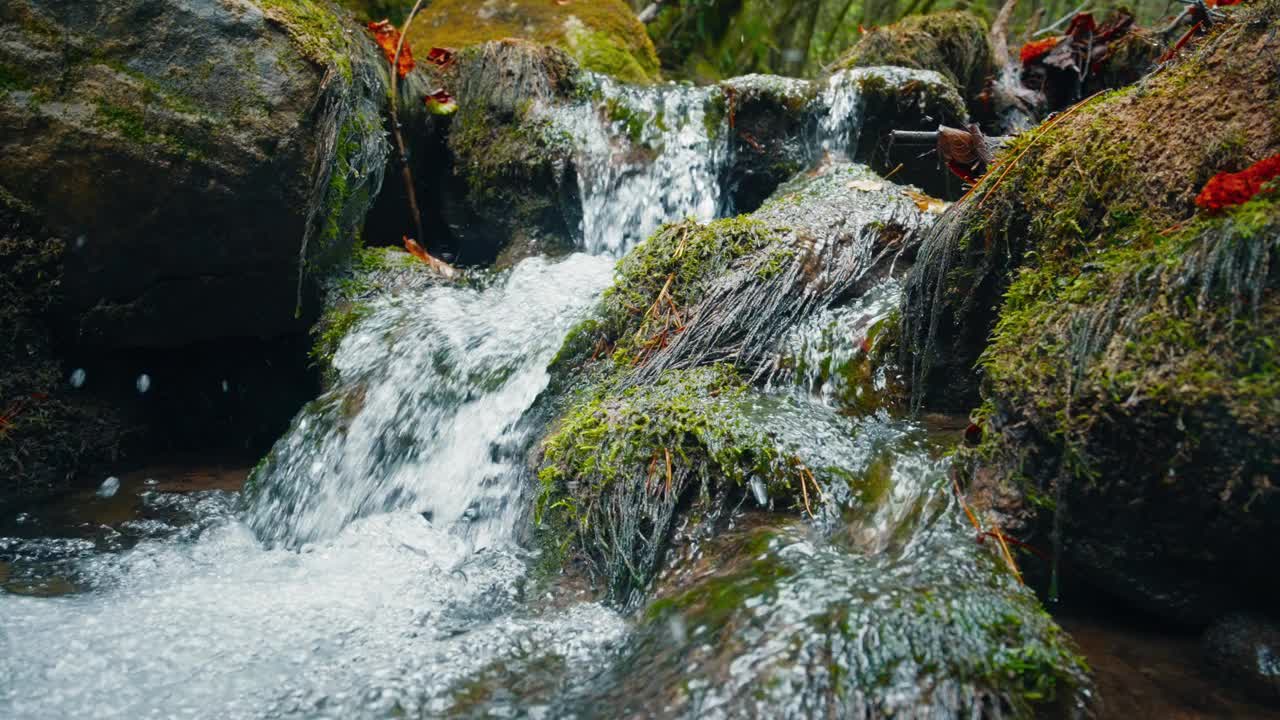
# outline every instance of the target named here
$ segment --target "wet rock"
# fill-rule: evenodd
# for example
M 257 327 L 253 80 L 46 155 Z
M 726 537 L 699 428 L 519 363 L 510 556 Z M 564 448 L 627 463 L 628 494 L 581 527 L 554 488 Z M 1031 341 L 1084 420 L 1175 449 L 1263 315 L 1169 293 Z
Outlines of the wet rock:
M 583 706 L 609 708 L 613 715 L 626 716 L 659 706 L 666 717 L 698 717 L 714 711 L 732 717 L 965 717 L 999 713 L 1003 717 L 1084 717 L 1091 702 L 1088 675 L 1070 640 L 1040 608 L 1033 594 L 1006 574 L 955 525 L 941 521 L 912 553 L 863 554 L 775 519 L 763 526 L 747 517 L 734 529 L 675 559 L 654 600 L 642 612 L 640 626 Z
M 734 212 L 753 212 L 778 186 L 812 165 L 825 154 L 844 154 L 885 174 L 896 170 L 895 179 L 913 183 L 941 196 L 956 195 L 960 184 L 941 171 L 936 157 L 921 158 L 919 148 L 894 147 L 888 136 L 894 130 L 935 130 L 940 125 L 965 123 L 967 115 L 963 101 L 952 83 L 936 72 L 889 67 L 873 67 L 843 71 L 820 82 L 753 74 L 721 82 L 730 121 L 730 156 L 724 185 Z
M 437 216 L 446 227 L 433 238 L 431 249 L 464 264 L 490 264 L 505 250 L 507 263 L 540 252 L 562 252 L 572 247 L 580 229 L 581 201 L 572 161 L 573 138 L 551 120 L 552 109 L 571 100 L 581 70 L 564 51 L 523 41 L 506 40 L 468 48 L 437 78 L 455 97 L 460 110 L 453 116 L 432 118 L 412 144 L 418 147 L 417 172 L 428 217 Z
M 799 79 L 762 75 L 748 75 L 721 82 L 729 117 L 731 156 L 727 191 L 732 208 L 738 212 L 749 212 L 758 208 L 779 185 L 811 165 L 814 152 L 812 145 L 818 122 L 816 107 L 817 87 L 813 83 Z
M 1205 662 L 1225 681 L 1244 690 L 1260 701 L 1280 707 L 1280 627 L 1260 616 L 1249 614 L 1232 614 L 1214 623 L 1206 632 L 1202 643 Z
M 907 281 L 903 310 L 905 362 L 913 363 L 913 391 L 923 407 L 973 409 L 985 428 L 980 447 L 961 449 L 956 463 L 971 480 L 973 497 L 1001 499 L 994 509 L 1013 536 L 1059 547 L 1068 582 L 1102 588 L 1136 605 L 1180 622 L 1204 622 L 1221 613 L 1224 599 L 1274 598 L 1277 579 L 1259 572 L 1280 549 L 1273 529 L 1280 518 L 1275 349 L 1257 341 L 1280 330 L 1276 275 L 1280 208 L 1274 193 L 1216 215 L 1196 214 L 1192 198 L 1217 171 L 1236 170 L 1279 151 L 1276 116 L 1265 109 L 1278 77 L 1272 62 L 1276 40 L 1264 29 L 1278 13 L 1276 3 L 1263 3 L 1222 26 L 1182 62 L 1136 87 L 1093 100 L 1045 131 L 1028 134 L 1006 151 L 1017 162 L 985 182 L 934 226 Z M 1207 132 L 1200 118 L 1211 111 L 1230 118 Z M 1155 132 L 1148 119 L 1162 118 Z
M 64 260 L 65 321 L 78 344 L 108 348 L 170 346 L 229 336 L 270 336 L 304 328 L 298 317 L 300 258 L 311 277 L 345 252 L 380 181 L 387 146 L 381 128 L 381 59 L 371 41 L 318 0 L 244 2 L 233 5 L 209 0 L 180 4 L 133 0 L 80 3 L 57 0 L 15 0 L 0 8 L 0 153 L 0 187 L 31 207 L 38 220 L 69 242 Z
M 922 15 L 911 15 L 894 24 L 869 31 L 840 59 L 839 66 L 844 69 L 885 65 L 930 70 L 940 73 L 955 85 L 971 103 L 983 90 L 993 71 L 992 53 L 986 24 L 975 15 L 961 11 L 948 11 Z
M 582 559 L 607 583 L 612 601 L 625 604 L 641 598 L 653 574 L 659 569 L 675 526 L 691 515 L 700 523 L 720 516 L 730 499 L 743 497 L 755 477 L 765 484 L 763 495 L 779 509 L 809 506 L 818 495 L 814 473 L 777 443 L 775 430 L 746 421 L 739 407 L 750 400 L 748 382 L 769 373 L 786 330 L 825 309 L 857 297 L 909 262 L 914 243 L 930 220 L 899 186 L 884 181 L 861 165 L 832 164 L 795 179 L 752 215 L 700 224 L 691 222 L 667 225 L 626 257 L 596 316 L 575 327 L 552 366 L 553 377 L 563 378 L 572 371 L 589 380 L 545 438 L 536 461 L 542 483 L 538 512 L 551 542 L 568 560 Z
M 516 38 L 556 47 L 568 53 L 585 69 L 629 82 L 646 83 L 660 80 L 658 60 L 651 41 L 630 7 L 622 0 L 593 0 L 589 2 L 561 3 L 520 0 L 497 2 L 490 0 L 436 0 L 422 10 L 413 24 L 408 39 L 413 46 L 423 52 L 432 47 L 460 49 L 509 38 Z

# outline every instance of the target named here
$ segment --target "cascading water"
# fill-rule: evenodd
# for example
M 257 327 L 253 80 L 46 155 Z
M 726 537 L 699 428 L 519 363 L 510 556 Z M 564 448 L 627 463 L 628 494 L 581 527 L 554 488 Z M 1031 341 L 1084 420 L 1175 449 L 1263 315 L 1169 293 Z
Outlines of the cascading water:
M 547 383 L 546 367 L 564 335 L 610 280 L 612 265 L 606 258 L 576 254 L 556 263 L 535 257 L 484 289 L 439 285 L 417 292 L 373 299 L 368 314 L 344 340 L 333 362 L 339 377 L 337 385 L 303 412 L 257 473 L 248 522 L 262 539 L 292 546 L 333 536 L 356 517 L 404 509 L 429 513 L 437 524 L 450 527 L 465 518 L 481 545 L 508 538 L 516 509 L 505 506 L 517 477 L 513 461 L 499 457 L 494 447 L 520 444 L 516 423 Z
M 715 116 L 710 107 L 720 94 L 717 87 L 669 86 L 650 88 L 621 85 L 605 77 L 592 76 L 593 99 L 559 109 L 556 120 L 578 142 L 575 159 L 583 195 L 582 244 L 587 253 L 619 256 L 652 233 L 663 222 L 691 217 L 701 220 L 712 220 L 720 210 L 720 176 L 727 149 L 724 141 L 727 119 Z
M 180 520 L 145 520 L 94 531 L 130 542 L 0 537 L 0 570 L 55 574 L 79 592 L 53 599 L 0 595 L 0 717 L 76 717 L 421 717 L 463 712 L 468 701 L 487 712 L 536 716 L 556 713 L 530 698 L 581 697 L 630 628 L 617 613 L 592 602 L 538 603 L 524 596 L 530 559 L 514 542 L 529 430 L 519 422 L 549 381 L 545 369 L 569 328 L 585 314 L 611 278 L 612 262 L 667 220 L 713 218 L 722 208 L 720 185 L 728 151 L 727 120 L 713 112 L 720 87 L 629 88 L 598 78 L 593 99 L 556 110 L 556 119 L 579 143 L 576 157 L 584 208 L 582 253 L 556 261 L 528 259 L 506 274 L 459 285 L 412 288 L 375 298 L 339 347 L 334 387 L 305 410 L 255 474 L 244 511 L 237 494 L 215 491 L 180 497 L 148 489 L 140 500 L 149 511 L 181 504 Z M 820 95 L 820 147 L 842 155 L 855 145 L 861 109 L 855 83 L 843 73 Z M 924 494 L 918 482 L 873 527 L 866 546 L 885 544 Z M 813 423 L 772 412 L 767 421 L 805 438 Z M 814 462 L 837 441 L 807 440 Z M 866 466 L 866 455 L 825 458 L 831 464 Z M 588 708 L 581 715 L 609 714 L 608 709 Z

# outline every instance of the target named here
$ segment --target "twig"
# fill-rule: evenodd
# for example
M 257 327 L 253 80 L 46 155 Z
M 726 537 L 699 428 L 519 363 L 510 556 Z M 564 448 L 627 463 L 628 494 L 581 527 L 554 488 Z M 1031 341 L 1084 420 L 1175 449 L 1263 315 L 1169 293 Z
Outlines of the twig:
M 389 108 L 392 133 L 395 142 L 409 209 L 416 233 L 416 240 L 426 242 L 411 169 L 408 160 L 407 148 L 401 132 L 398 109 L 399 59 L 403 51 L 407 35 L 416 14 L 427 0 L 417 0 L 407 17 L 398 40 L 395 53 L 390 63 L 391 85 Z M 452 278 L 457 273 L 452 266 L 422 249 L 422 255 L 428 265 L 447 278 Z
M 1054 32 L 1061 26 L 1069 21 L 1077 15 L 1085 10 L 1088 5 L 1087 0 L 1075 9 L 1052 24 L 1036 32 L 1032 37 L 1037 37 Z
M 1000 69 L 1007 65 L 1010 58 L 1008 46 L 1008 27 L 1018 0 L 1006 0 L 991 27 L 989 35 L 993 51 L 994 64 L 996 69 Z

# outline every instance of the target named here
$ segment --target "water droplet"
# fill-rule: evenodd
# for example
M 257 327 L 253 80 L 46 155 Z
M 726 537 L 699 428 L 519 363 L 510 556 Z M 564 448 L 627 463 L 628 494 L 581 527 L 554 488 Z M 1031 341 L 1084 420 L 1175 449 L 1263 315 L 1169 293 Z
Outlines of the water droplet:
M 77 368 L 72 373 L 70 377 L 70 384 L 75 388 L 79 388 L 83 386 L 86 380 L 87 374 L 83 368 Z
M 227 393 L 229 392 L 229 384 L 228 380 L 224 379 L 221 382 L 221 386 L 222 392 Z
M 749 481 L 750 488 L 757 503 L 762 506 L 767 506 L 769 501 L 768 492 L 764 482 L 759 477 L 754 477 Z
M 15 522 L 19 524 L 25 524 L 31 522 L 32 518 L 30 514 L 25 512 L 23 512 L 18 514 L 15 518 Z
M 120 485 L 120 480 L 116 477 L 112 476 L 103 481 L 96 493 L 98 497 L 105 498 L 109 498 L 115 495 L 119 489 Z
M 75 239 L 74 244 L 74 248 L 77 250 L 82 250 L 87 244 L 87 235 L 81 234 Z
M 145 394 L 151 386 L 151 379 L 148 374 L 144 373 L 139 375 L 136 382 L 136 387 L 139 393 Z
M 153 478 L 148 478 L 144 480 L 144 485 L 151 486 L 158 485 L 158 481 Z

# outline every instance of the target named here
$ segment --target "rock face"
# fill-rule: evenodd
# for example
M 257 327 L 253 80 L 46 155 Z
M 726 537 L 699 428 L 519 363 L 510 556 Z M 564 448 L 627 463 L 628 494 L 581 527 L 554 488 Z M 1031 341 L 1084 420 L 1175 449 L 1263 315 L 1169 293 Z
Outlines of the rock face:
M 434 46 L 457 50 L 491 41 L 515 38 L 553 46 L 565 51 L 586 69 L 627 82 L 646 83 L 658 81 L 661 77 L 656 53 L 643 25 L 638 21 L 633 10 L 622 0 L 592 0 L 588 2 L 560 3 L 535 0 L 436 0 L 421 11 L 410 30 L 409 42 L 423 52 Z
M 13 0 L 0 9 L 0 186 L 32 209 L 39 220 L 68 241 L 63 278 L 67 331 L 80 345 L 110 348 L 173 346 L 228 336 L 267 336 L 299 330 L 300 269 L 312 273 L 346 250 L 369 200 L 378 189 L 387 148 L 381 127 L 381 60 L 371 42 L 317 0 L 159 3 L 149 0 L 112 0 L 90 3 L 49 0 Z
M 1166 617 L 1200 623 L 1235 605 L 1276 596 L 1274 574 L 1260 573 L 1280 549 L 1274 529 L 1280 521 L 1279 355 L 1270 340 L 1280 329 L 1280 205 L 1273 190 L 1219 214 L 1197 212 L 1192 199 L 1214 172 L 1239 170 L 1280 150 L 1274 100 L 1276 39 L 1270 31 L 1280 7 L 1272 1 L 1242 11 L 1200 44 L 1182 62 L 1139 86 L 1097 98 L 1045 130 L 1029 132 L 1007 150 L 1008 169 L 988 178 L 934 227 L 908 280 L 902 314 L 907 361 L 914 363 L 914 391 L 923 406 L 966 410 L 982 403 L 975 416 L 986 429 L 981 447 L 962 451 L 956 463 L 972 481 L 971 493 L 1013 535 L 1059 547 L 1065 582 L 1092 583 Z M 1224 119 L 1209 129 L 1200 119 L 1211 112 Z

